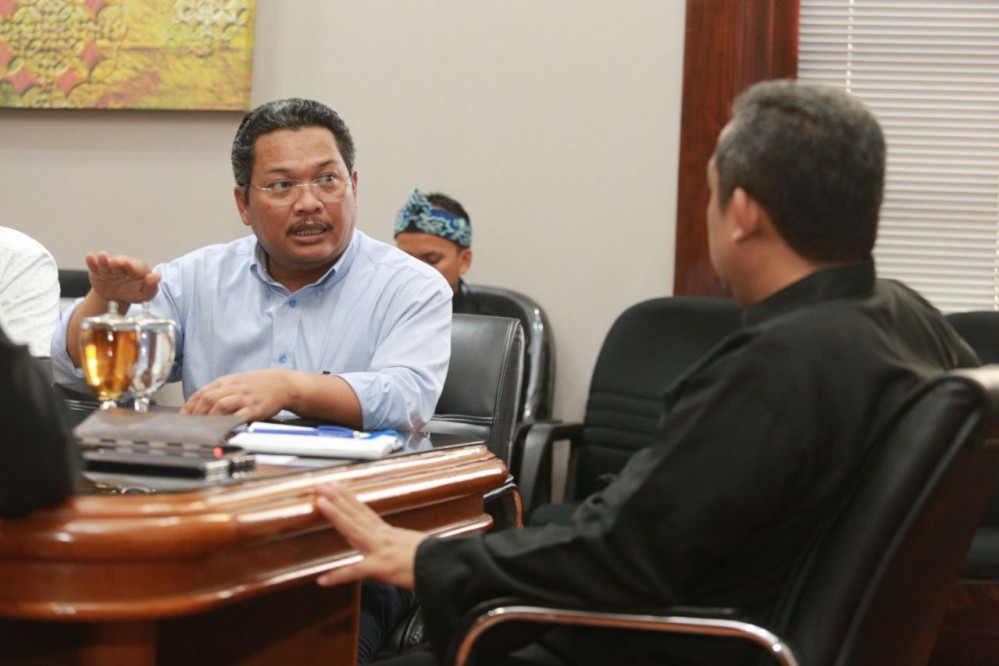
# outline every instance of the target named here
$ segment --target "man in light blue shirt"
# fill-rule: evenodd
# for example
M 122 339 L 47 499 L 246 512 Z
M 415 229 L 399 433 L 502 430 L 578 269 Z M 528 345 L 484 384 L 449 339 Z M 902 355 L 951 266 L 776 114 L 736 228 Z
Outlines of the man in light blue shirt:
M 52 348 L 58 379 L 79 378 L 79 326 L 82 318 L 107 312 L 109 300 L 137 304 L 150 299 L 153 312 L 178 322 L 177 360 L 171 379 L 183 381 L 186 414 L 238 413 L 247 421 L 269 418 L 283 410 L 367 430 L 383 428 L 418 429 L 429 421 L 441 392 L 450 357 L 451 289 L 437 271 L 389 245 L 375 240 L 355 229 L 358 175 L 353 167 L 354 147 L 348 128 L 334 111 L 315 101 L 292 99 L 265 104 L 245 116 L 233 143 L 234 197 L 242 220 L 255 234 L 226 244 L 208 246 L 150 270 L 144 261 L 129 256 L 86 255 L 92 289 L 75 309 L 65 311 Z

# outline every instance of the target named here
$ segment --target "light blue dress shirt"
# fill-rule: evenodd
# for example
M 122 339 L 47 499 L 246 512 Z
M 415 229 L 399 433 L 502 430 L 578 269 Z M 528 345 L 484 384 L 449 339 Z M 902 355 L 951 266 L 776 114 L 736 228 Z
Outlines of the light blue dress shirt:
M 360 402 L 365 430 L 388 428 L 420 430 L 431 417 L 442 390 L 450 356 L 451 288 L 438 271 L 392 246 L 372 239 L 356 229 L 345 253 L 321 279 L 292 293 L 268 276 L 264 252 L 253 235 L 228 243 L 204 247 L 154 269 L 162 275 L 159 292 L 151 302 L 152 312 L 178 322 L 177 357 L 170 381 L 182 381 L 185 398 L 220 376 L 255 370 L 277 368 L 338 375 L 350 384 Z M 52 352 L 57 378 L 65 381 L 81 377 L 66 353 L 66 330 L 72 308 L 67 308 L 53 341 Z

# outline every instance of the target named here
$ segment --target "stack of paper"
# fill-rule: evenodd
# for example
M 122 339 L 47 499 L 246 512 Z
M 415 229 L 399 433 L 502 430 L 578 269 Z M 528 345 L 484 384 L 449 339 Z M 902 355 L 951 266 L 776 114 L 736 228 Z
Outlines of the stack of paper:
M 254 453 L 276 455 L 362 459 L 378 459 L 401 447 L 402 440 L 395 431 L 364 432 L 329 426 L 313 428 L 261 422 L 254 422 L 249 425 L 245 432 L 234 435 L 228 442 Z

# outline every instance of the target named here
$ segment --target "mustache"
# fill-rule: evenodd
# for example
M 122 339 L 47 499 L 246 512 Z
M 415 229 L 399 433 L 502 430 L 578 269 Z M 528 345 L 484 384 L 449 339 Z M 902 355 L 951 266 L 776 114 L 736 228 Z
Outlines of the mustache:
M 330 223 L 319 220 L 310 219 L 308 220 L 304 220 L 296 224 L 290 229 L 290 233 L 297 233 L 305 231 L 329 230 L 333 227 Z

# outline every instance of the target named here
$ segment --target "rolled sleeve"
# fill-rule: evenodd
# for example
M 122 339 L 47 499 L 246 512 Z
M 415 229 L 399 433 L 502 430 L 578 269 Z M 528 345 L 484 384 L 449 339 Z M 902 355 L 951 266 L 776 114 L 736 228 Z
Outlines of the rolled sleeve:
M 369 371 L 338 373 L 355 392 L 362 407 L 363 427 L 367 429 L 396 428 L 410 430 L 421 430 L 433 415 L 447 373 L 450 356 L 452 311 L 449 294 L 441 289 L 435 289 L 419 299 L 410 300 L 407 310 L 390 329 L 376 347 Z M 414 299 L 413 295 L 404 295 L 403 299 Z
M 56 328 L 51 340 L 50 353 L 53 365 L 54 378 L 57 383 L 67 384 L 76 382 L 83 378 L 82 370 L 75 366 L 67 351 L 67 330 L 69 322 L 75 309 L 83 299 L 81 298 L 71 305 L 64 308 L 60 316 L 60 323 Z

